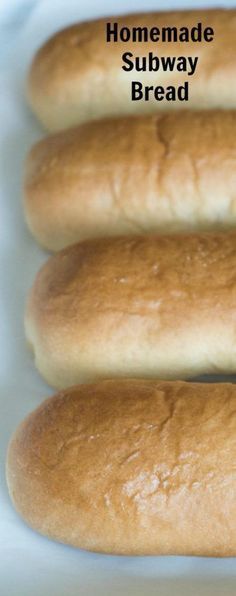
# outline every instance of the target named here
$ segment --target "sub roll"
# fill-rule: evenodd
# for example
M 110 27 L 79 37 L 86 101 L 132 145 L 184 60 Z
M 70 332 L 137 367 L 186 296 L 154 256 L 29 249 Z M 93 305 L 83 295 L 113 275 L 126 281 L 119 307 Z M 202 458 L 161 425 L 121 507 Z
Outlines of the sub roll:
M 195 229 L 229 228 L 236 225 L 236 111 L 209 111 L 185 112 L 151 116 L 103 120 L 95 123 L 88 123 L 71 130 L 58 133 L 42 140 L 33 147 L 27 159 L 24 189 L 26 218 L 30 229 L 38 242 L 48 249 L 55 251 L 80 240 L 105 236 L 146 233 L 151 231 L 168 232 Z
M 15 432 L 8 451 L 7 478 L 10 495 L 17 510 L 27 523 L 39 532 L 55 540 L 88 550 L 105 553 L 128 555 L 165 555 L 236 556 L 236 479 L 235 470 L 236 448 L 236 386 L 231 384 L 198 384 L 175 382 L 134 380 L 124 381 L 112 380 L 93 385 L 73 387 L 47 400 L 28 416 Z
M 180 109 L 188 106 L 195 109 L 204 108 L 234 108 L 236 104 L 236 10 L 217 10 L 166 12 L 108 17 L 94 21 L 76 24 L 59 32 L 49 39 L 37 53 L 31 66 L 27 87 L 28 98 L 33 110 L 46 128 L 53 131 L 65 128 L 87 121 L 109 116 L 151 113 L 161 110 Z M 110 32 L 117 29 L 117 36 Z
M 203 373 L 231 373 L 236 371 L 236 275 L 236 232 L 155 236 L 126 237 L 86 241 L 65 249 L 49 259 L 38 274 L 28 299 L 25 322 L 27 339 L 34 352 L 36 366 L 50 385 L 61 388 L 74 384 L 103 378 L 122 377 L 133 377 L 186 378 Z

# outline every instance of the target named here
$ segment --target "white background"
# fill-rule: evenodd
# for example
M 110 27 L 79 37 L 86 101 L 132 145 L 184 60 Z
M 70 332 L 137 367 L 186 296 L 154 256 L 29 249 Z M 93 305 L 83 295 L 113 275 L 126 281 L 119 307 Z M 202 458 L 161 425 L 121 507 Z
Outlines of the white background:
M 115 3 L 110 0 L 84 0 L 83 4 L 78 0 L 0 0 L 0 377 L 1 381 L 0 458 L 0 596 L 7 596 L 107 596 L 127 595 L 190 596 L 236 596 L 236 560 L 158 557 L 137 558 L 104 556 L 86 553 L 51 542 L 30 530 L 18 517 L 9 501 L 5 480 L 5 460 L 7 444 L 12 432 L 25 415 L 39 404 L 41 400 L 53 392 L 43 382 L 35 370 L 24 341 L 23 316 L 26 293 L 33 281 L 35 273 L 47 255 L 37 247 L 27 231 L 23 219 L 21 199 L 22 175 L 25 155 L 31 144 L 43 134 L 26 105 L 24 97 L 25 72 L 35 49 L 55 30 L 74 21 L 112 13 L 153 9 L 224 5 L 236 7 L 236 2 L 191 1 L 119 0 L 119 9 L 114 10 Z

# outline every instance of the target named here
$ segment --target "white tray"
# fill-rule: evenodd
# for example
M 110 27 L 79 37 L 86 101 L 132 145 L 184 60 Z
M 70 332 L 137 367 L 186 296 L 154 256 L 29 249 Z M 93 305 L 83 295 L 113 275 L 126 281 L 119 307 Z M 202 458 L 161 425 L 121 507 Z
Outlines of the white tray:
M 32 0 L 1 0 L 0 5 L 0 222 L 0 375 L 1 382 L 0 453 L 0 596 L 107 596 L 129 595 L 188 596 L 236 596 L 236 560 L 165 557 L 134 558 L 105 556 L 86 553 L 51 542 L 30 530 L 16 514 L 9 500 L 5 480 L 5 456 L 8 441 L 12 432 L 25 415 L 39 404 L 41 400 L 53 392 L 42 381 L 34 368 L 32 359 L 26 348 L 23 327 L 23 315 L 26 293 L 32 283 L 36 272 L 47 255 L 37 247 L 27 231 L 23 219 L 21 200 L 22 173 L 24 157 L 31 144 L 43 134 L 26 105 L 23 92 L 25 71 L 35 49 L 55 30 L 74 21 L 113 13 L 115 4 L 111 0 Z M 236 2 L 191 1 L 119 0 L 119 12 L 200 6 L 236 6 Z

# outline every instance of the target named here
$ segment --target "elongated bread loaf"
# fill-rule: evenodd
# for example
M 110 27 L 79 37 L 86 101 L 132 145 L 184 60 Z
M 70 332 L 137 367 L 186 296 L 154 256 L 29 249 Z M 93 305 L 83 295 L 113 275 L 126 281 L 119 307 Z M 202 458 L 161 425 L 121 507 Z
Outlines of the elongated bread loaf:
M 137 113 L 152 113 L 159 110 L 192 107 L 190 108 L 236 107 L 236 10 L 199 10 L 195 11 L 139 14 L 108 18 L 74 25 L 54 35 L 37 53 L 30 71 L 28 83 L 28 95 L 31 106 L 47 129 L 57 130 L 89 120 L 109 116 Z M 122 54 L 129 52 L 135 57 L 148 57 L 150 52 L 159 58 L 168 57 L 199 59 L 194 75 L 179 71 L 175 67 L 173 72 L 153 71 L 135 71 L 125 72 L 122 68 Z M 189 101 L 167 101 L 165 96 L 162 101 L 157 101 L 152 93 L 147 100 L 131 100 L 131 81 L 141 82 L 144 86 L 179 86 L 189 82 Z M 127 27 L 133 40 L 133 28 L 147 28 L 148 34 L 153 27 L 159 28 L 161 38 L 156 42 L 106 41 L 106 22 L 117 23 L 119 40 L 122 27 Z M 164 28 L 171 27 L 173 36 L 173 28 L 176 28 L 178 41 L 181 28 L 186 27 L 190 30 L 200 23 L 202 30 L 211 27 L 214 31 L 214 41 L 164 42 L 161 34 Z
M 134 555 L 164 554 L 214 556 L 236 556 L 236 479 L 235 470 L 236 448 L 236 386 L 229 384 L 204 384 L 134 380 L 124 381 L 111 380 L 96 385 L 73 387 L 47 400 L 20 425 L 12 439 L 8 452 L 7 477 L 10 494 L 16 508 L 30 526 L 51 538 L 82 548 L 99 552 Z
M 65 249 L 47 261 L 39 273 L 29 297 L 26 314 L 26 336 L 35 353 L 36 366 L 51 385 L 61 388 L 80 382 L 112 377 L 138 377 L 185 378 L 202 373 L 231 372 L 236 371 L 236 274 L 236 233 L 230 233 L 132 237 L 87 241 Z
M 35 145 L 28 156 L 25 180 L 25 212 L 29 227 L 38 241 L 48 249 L 57 250 L 75 242 L 87 238 L 154 231 L 178 231 L 182 229 L 203 229 L 235 226 L 236 219 L 236 111 L 201 111 L 108 120 L 85 124 L 77 128 L 50 136 Z

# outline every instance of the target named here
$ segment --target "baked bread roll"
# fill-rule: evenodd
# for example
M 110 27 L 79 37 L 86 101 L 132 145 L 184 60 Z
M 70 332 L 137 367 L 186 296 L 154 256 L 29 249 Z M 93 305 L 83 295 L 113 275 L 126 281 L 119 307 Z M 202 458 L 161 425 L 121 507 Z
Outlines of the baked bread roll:
M 76 24 L 54 35 L 38 52 L 33 61 L 28 80 L 28 98 L 33 110 L 47 129 L 58 130 L 83 122 L 108 116 L 124 115 L 137 113 L 151 113 L 161 110 L 180 109 L 188 106 L 192 108 L 236 107 L 236 9 L 232 10 L 205 10 L 140 14 L 111 17 L 90 22 Z M 142 83 L 144 94 L 146 86 L 163 86 L 165 93 L 168 86 L 183 87 L 185 83 L 189 83 L 188 101 L 185 101 L 186 92 L 181 100 L 176 96 L 175 101 L 168 101 L 165 94 L 158 102 L 152 90 L 148 95 L 148 99 L 131 100 L 131 81 Z M 187 59 L 186 71 L 179 71 L 175 63 L 173 71 L 160 69 L 156 71 L 124 71 L 121 66 L 132 68 L 136 57 L 149 59 L 150 52 L 159 59 L 183 57 Z M 184 26 L 190 32 L 193 27 L 197 27 L 200 22 L 203 30 L 213 28 L 214 38 L 208 36 L 208 40 L 194 41 L 179 41 L 181 30 Z M 110 21 L 111 29 L 117 22 L 118 42 L 106 41 L 106 25 Z M 146 28 L 148 41 L 136 42 L 132 40 L 140 37 L 133 35 L 134 28 Z M 160 29 L 159 41 L 150 41 L 150 30 L 155 27 Z M 123 26 L 131 33 L 127 43 L 120 41 Z M 166 28 L 176 29 L 178 42 L 170 31 L 171 37 L 161 35 Z M 128 52 L 132 54 L 131 65 L 123 64 L 122 55 Z M 188 68 L 189 57 L 194 61 L 198 58 L 197 69 Z M 167 38 L 173 41 L 163 41 Z M 141 34 L 141 39 L 146 38 Z M 143 67 L 142 61 L 139 66 Z
M 155 231 L 168 232 L 190 229 L 216 228 L 234 226 L 236 222 L 236 111 L 205 111 L 199 112 L 188 112 L 142 117 L 114 119 L 85 124 L 77 128 L 50 136 L 36 144 L 30 152 L 27 162 L 25 181 L 25 212 L 29 227 L 39 243 L 51 250 L 57 250 L 80 240 L 96 237 Z
M 49 260 L 42 268 L 37 277 L 29 297 L 26 313 L 26 335 L 35 355 L 36 366 L 50 385 L 61 388 L 81 382 L 114 377 L 136 377 L 185 378 L 203 373 L 228 373 L 236 371 L 236 318 L 235 314 L 236 294 L 236 232 L 231 233 L 127 237 L 83 242 L 63 250 Z
M 197 384 L 193 383 L 137 380 L 121 381 L 112 380 L 93 385 L 73 387 L 47 400 L 25 419 L 13 437 L 8 451 L 7 478 L 10 494 L 16 508 L 28 524 L 41 533 L 61 542 L 85 549 L 105 553 L 135 555 L 165 555 L 236 556 L 236 507 L 235 503 L 236 485 L 235 467 L 236 451 L 236 386 L 231 384 Z

